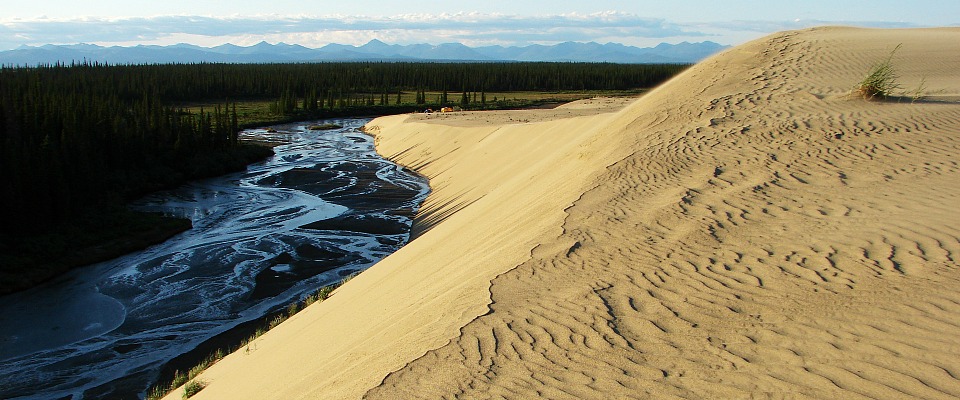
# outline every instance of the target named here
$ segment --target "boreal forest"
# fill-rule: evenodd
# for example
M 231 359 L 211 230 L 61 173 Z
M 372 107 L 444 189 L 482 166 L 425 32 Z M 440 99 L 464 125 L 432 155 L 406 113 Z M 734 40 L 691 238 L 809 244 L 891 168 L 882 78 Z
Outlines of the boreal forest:
M 225 173 L 270 155 L 270 149 L 240 142 L 237 134 L 243 127 L 237 116 L 237 102 L 270 100 L 272 112 L 289 120 L 338 116 L 387 114 L 414 111 L 430 105 L 454 105 L 477 109 L 497 106 L 486 98 L 485 92 L 605 90 L 622 90 L 653 87 L 684 69 L 684 65 L 642 65 L 591 63 L 372 63 L 106 65 L 84 62 L 21 68 L 0 67 L 0 186 L 3 194 L 0 198 L 0 253 L 13 251 L 5 247 L 17 237 L 45 232 L 80 218 L 123 207 L 123 203 L 154 190 L 170 187 L 192 179 Z M 210 105 L 198 110 L 187 105 L 200 103 Z M 416 93 L 401 101 L 401 93 Z M 429 91 L 443 96 L 425 96 Z

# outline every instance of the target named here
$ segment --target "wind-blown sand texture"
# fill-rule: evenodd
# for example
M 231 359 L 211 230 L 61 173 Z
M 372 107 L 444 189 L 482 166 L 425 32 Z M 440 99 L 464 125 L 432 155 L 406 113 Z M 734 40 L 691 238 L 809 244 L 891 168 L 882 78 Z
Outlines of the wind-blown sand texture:
M 960 29 L 888 30 L 820 28 L 775 34 L 713 56 L 622 109 L 585 113 L 572 106 L 518 119 L 518 113 L 464 113 L 440 117 L 402 116 L 379 118 L 368 126 L 383 154 L 428 176 L 434 189 L 421 211 L 415 240 L 338 290 L 333 297 L 304 311 L 256 341 L 249 349 L 228 356 L 201 376 L 210 384 L 196 399 L 593 398 L 960 398 L 960 140 Z M 855 84 L 899 43 L 904 43 L 892 60 L 907 91 L 924 79 L 933 96 L 924 101 L 866 101 L 848 96 Z

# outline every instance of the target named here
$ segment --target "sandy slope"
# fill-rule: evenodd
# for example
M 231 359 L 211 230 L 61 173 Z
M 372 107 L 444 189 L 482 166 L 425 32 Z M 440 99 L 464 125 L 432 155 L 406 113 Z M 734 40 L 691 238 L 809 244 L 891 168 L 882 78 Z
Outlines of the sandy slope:
M 381 152 L 428 175 L 435 190 L 424 206 L 420 237 L 342 288 L 329 301 L 311 307 L 257 341 L 251 349 L 231 355 L 203 374 L 210 385 L 194 398 L 650 398 L 812 397 L 817 398 L 953 398 L 960 395 L 960 212 L 960 30 L 873 30 L 823 28 L 776 34 L 714 56 L 619 111 L 581 113 L 583 104 L 518 119 L 516 114 L 463 114 L 446 121 L 401 116 L 378 119 L 370 124 Z M 844 96 L 872 65 L 899 43 L 904 44 L 893 60 L 907 89 L 916 87 L 923 76 L 934 96 L 924 102 L 869 102 Z

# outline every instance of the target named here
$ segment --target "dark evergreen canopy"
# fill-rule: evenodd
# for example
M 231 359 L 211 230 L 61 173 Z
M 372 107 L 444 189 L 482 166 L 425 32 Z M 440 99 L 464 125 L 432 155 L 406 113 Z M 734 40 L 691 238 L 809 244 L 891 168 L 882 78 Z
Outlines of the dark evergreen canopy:
M 391 107 L 391 97 L 402 91 L 417 91 L 417 103 L 426 102 L 424 91 L 461 92 L 460 103 L 469 103 L 468 92 L 476 92 L 583 90 L 616 90 L 652 87 L 684 69 L 683 65 L 637 65 L 590 63 L 356 63 L 284 64 L 188 64 L 111 66 L 90 63 L 26 68 L 0 68 L 0 169 L 2 173 L 0 205 L 1 234 L 20 229 L 44 229 L 91 209 L 115 206 L 136 195 L 200 175 L 217 159 L 239 149 L 236 110 L 227 99 L 278 99 L 279 114 L 300 107 L 308 112 L 320 107 L 348 107 L 343 98 L 355 99 L 354 94 L 362 94 L 362 105 Z M 173 105 L 199 101 L 224 104 L 198 114 L 185 112 Z

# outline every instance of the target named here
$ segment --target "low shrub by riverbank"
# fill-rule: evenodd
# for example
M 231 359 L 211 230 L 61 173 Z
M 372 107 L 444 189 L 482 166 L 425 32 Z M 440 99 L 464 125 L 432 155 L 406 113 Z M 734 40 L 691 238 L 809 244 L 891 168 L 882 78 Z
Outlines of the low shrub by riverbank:
M 331 296 L 336 289 L 345 284 L 358 275 L 358 271 L 342 277 L 341 281 L 321 288 L 301 301 L 295 301 L 289 304 L 285 310 L 275 312 L 265 318 L 264 322 L 254 321 L 245 324 L 210 340 L 191 352 L 184 354 L 167 364 L 165 374 L 147 391 L 146 400 L 158 400 L 180 387 L 184 385 L 184 398 L 195 389 L 198 391 L 203 388 L 190 388 L 190 383 L 208 368 L 222 359 L 228 354 L 244 349 L 246 355 L 252 351 L 251 347 L 256 339 L 314 303 L 322 302 Z M 196 359 L 198 353 L 211 346 L 216 349 L 204 358 Z M 242 335 L 248 331 L 253 332 L 245 335 L 237 344 L 236 338 L 238 334 Z M 181 372 L 181 366 L 188 371 L 185 373 Z M 160 382 L 169 382 L 165 384 Z

